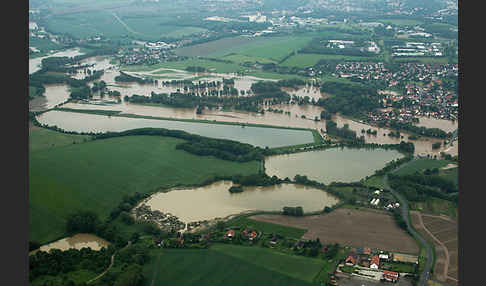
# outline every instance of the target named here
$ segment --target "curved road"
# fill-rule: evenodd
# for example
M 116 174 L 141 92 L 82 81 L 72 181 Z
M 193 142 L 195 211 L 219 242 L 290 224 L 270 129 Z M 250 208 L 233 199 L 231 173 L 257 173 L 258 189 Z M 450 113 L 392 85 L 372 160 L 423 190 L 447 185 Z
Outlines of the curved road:
M 383 178 L 383 185 L 392 192 L 395 197 L 399 200 L 401 212 L 405 222 L 406 222 L 407 228 L 410 233 L 425 246 L 427 253 L 427 258 L 425 267 L 423 271 L 420 275 L 418 286 L 427 286 L 427 282 L 430 276 L 430 271 L 432 267 L 433 257 L 433 251 L 428 242 L 423 239 L 411 226 L 409 218 L 409 210 L 407 202 L 402 196 L 393 189 L 391 187 L 388 183 L 388 172 Z M 390 172 L 391 173 L 395 172 L 417 159 L 415 157 L 414 159 L 402 165 Z

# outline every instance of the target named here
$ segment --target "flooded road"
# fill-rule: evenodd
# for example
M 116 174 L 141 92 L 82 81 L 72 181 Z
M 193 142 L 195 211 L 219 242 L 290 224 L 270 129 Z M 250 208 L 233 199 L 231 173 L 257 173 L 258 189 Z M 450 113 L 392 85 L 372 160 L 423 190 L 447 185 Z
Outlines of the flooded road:
M 334 182 L 352 182 L 357 181 L 373 174 L 377 170 L 383 168 L 388 162 L 404 157 L 399 152 L 394 150 L 374 149 L 330 148 L 330 149 L 265 157 L 265 171 L 267 175 L 271 176 L 275 175 L 280 178 L 288 178 L 293 179 L 295 175 L 305 175 L 310 179 L 318 181 L 327 184 Z
M 197 188 L 183 189 L 175 190 L 165 193 L 158 193 L 152 196 L 145 204 L 151 207 L 152 210 L 158 210 L 164 213 L 169 213 L 176 216 L 182 221 L 187 223 L 195 221 L 210 220 L 216 218 L 223 218 L 230 215 L 252 210 L 271 211 L 281 211 L 284 206 L 296 207 L 297 206 L 302 206 L 305 213 L 323 210 L 326 205 L 330 207 L 337 203 L 338 199 L 322 190 L 300 185 L 290 184 L 283 184 L 266 187 L 244 187 L 243 193 L 231 193 L 227 190 L 234 184 L 230 181 L 220 181 L 209 185 Z

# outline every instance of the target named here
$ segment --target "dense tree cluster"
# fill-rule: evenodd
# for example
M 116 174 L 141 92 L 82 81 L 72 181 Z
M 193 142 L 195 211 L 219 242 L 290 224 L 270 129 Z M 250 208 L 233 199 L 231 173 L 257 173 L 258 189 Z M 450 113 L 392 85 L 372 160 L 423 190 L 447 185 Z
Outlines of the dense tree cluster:
M 61 274 L 83 269 L 97 273 L 101 273 L 107 268 L 110 263 L 110 256 L 114 253 L 115 249 L 111 247 L 103 248 L 99 251 L 95 251 L 90 248 L 82 248 L 81 250 L 73 249 L 62 251 L 58 249 L 52 249 L 50 252 L 40 251 L 29 256 L 29 280 L 32 281 L 41 276 L 49 275 L 50 276 L 56 276 Z
M 410 175 L 401 176 L 389 174 L 390 184 L 392 188 L 393 188 L 405 196 L 408 200 L 416 202 L 422 201 L 426 201 L 428 198 L 433 197 L 457 202 L 457 188 L 454 183 L 437 175 L 426 175 L 418 173 Z
M 334 95 L 328 98 L 321 98 L 317 101 L 316 105 L 325 107 L 327 111 L 333 114 L 339 112 L 345 115 L 358 117 L 359 116 L 372 111 L 380 107 L 380 96 L 377 92 L 376 88 L 366 86 L 358 84 L 351 84 L 336 82 L 328 82 L 321 86 L 321 91 Z
M 408 123 L 397 121 L 399 120 L 390 120 L 387 125 L 393 129 L 410 131 L 411 132 L 424 136 L 434 137 L 441 138 L 446 138 L 452 134 L 446 132 L 441 129 L 437 128 L 429 128 L 422 126 L 416 126 L 409 122 Z
M 290 207 L 286 206 L 284 207 L 283 208 L 283 215 L 294 216 L 303 216 L 304 212 L 303 213 L 303 208 L 300 206 L 294 207 Z
M 142 84 L 150 83 L 154 83 L 154 79 L 148 78 L 144 79 L 139 77 L 132 76 L 128 74 L 121 71 L 120 70 L 120 75 L 117 76 L 113 79 L 117 82 L 136 82 Z
M 362 137 L 358 138 L 355 131 L 349 129 L 349 125 L 345 124 L 342 128 L 338 128 L 336 123 L 335 122 L 331 120 L 327 120 L 326 123 L 326 131 L 328 134 L 343 138 L 349 140 L 356 140 L 365 142 L 364 141 L 364 137 Z

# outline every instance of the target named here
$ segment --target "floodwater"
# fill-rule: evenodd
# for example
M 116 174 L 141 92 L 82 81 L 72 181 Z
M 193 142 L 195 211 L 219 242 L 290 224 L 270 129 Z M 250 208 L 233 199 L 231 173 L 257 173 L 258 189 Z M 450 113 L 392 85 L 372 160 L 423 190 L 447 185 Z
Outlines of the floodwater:
M 288 178 L 293 179 L 296 174 L 305 175 L 310 179 L 318 181 L 327 184 L 334 182 L 354 182 L 373 174 L 377 170 L 383 168 L 388 162 L 404 157 L 397 150 L 374 149 L 354 149 L 346 148 L 333 148 L 322 150 L 282 155 L 270 156 L 265 158 L 265 167 L 266 173 L 270 176 L 276 175 L 280 178 Z
M 190 133 L 208 137 L 215 138 L 234 140 L 249 144 L 263 148 L 267 146 L 270 148 L 301 144 L 311 143 L 314 141 L 312 132 L 305 130 L 295 130 L 275 128 L 256 127 L 203 123 L 137 118 L 131 118 L 81 113 L 67 112 L 53 110 L 44 113 L 36 117 L 41 124 L 46 124 L 50 126 L 57 126 L 67 131 L 88 132 L 108 132 L 106 131 L 118 132 L 132 129 L 148 127 L 182 130 Z
M 29 74 L 31 74 L 37 71 L 42 67 L 40 67 L 42 60 L 42 59 L 50 57 L 62 57 L 66 56 L 68 57 L 72 57 L 80 55 L 82 55 L 85 53 L 81 53 L 78 48 L 72 48 L 74 49 L 70 49 L 63 51 L 58 52 L 47 56 L 30 59 L 29 60 Z
M 200 114 L 196 114 L 196 108 L 176 108 L 164 106 L 153 106 L 134 104 L 122 101 L 124 96 L 132 96 L 133 94 L 149 96 L 152 91 L 158 93 L 169 93 L 183 90 L 183 86 L 163 86 L 162 81 L 171 79 L 159 80 L 158 84 L 121 83 L 114 80 L 119 73 L 116 67 L 110 65 L 108 57 L 94 57 L 83 60 L 87 63 L 94 63 L 100 68 L 107 68 L 100 80 L 104 80 L 109 86 L 109 90 L 118 90 L 121 94 L 122 104 L 102 106 L 97 105 L 69 103 L 64 106 L 68 108 L 89 109 L 120 110 L 125 113 L 148 116 L 184 119 L 192 119 L 209 120 L 221 122 L 229 122 L 259 124 L 288 127 L 306 128 L 320 130 L 325 130 L 325 121 L 313 121 L 315 117 L 320 118 L 320 113 L 324 108 L 317 106 L 310 105 L 282 104 L 264 107 L 290 112 L 290 116 L 284 113 L 276 113 L 267 111 L 263 114 L 241 111 L 222 111 L 218 109 L 206 109 Z M 356 132 L 358 136 L 364 135 L 366 143 L 389 144 L 397 144 L 401 141 L 414 142 L 416 155 L 437 155 L 446 148 L 432 150 L 432 144 L 444 140 L 433 138 L 422 138 L 412 141 L 407 138 L 412 134 L 405 132 L 401 132 L 404 138 L 396 138 L 388 136 L 392 129 L 374 127 L 368 124 L 357 122 L 338 114 L 333 116 L 333 120 L 341 127 L 347 123 L 350 129 Z M 239 76 L 232 74 L 206 73 L 202 74 L 195 74 L 203 77 L 194 81 L 195 83 L 201 80 L 218 80 L 222 82 L 222 78 L 235 78 L 235 88 L 242 90 L 250 89 L 252 83 L 263 79 L 250 76 Z M 46 91 L 47 106 L 51 107 L 65 100 L 69 95 L 61 90 L 67 90 L 67 85 L 65 89 L 60 87 Z M 423 118 L 419 124 L 423 124 L 429 127 L 437 127 L 445 129 L 453 129 L 458 124 L 451 121 Z M 315 98 L 319 97 L 319 89 L 311 86 L 307 86 L 294 91 L 297 95 Z M 163 68 L 149 72 L 134 72 L 130 74 L 153 74 L 158 71 L 166 71 L 162 75 L 180 74 L 190 77 L 195 75 L 181 70 Z M 377 130 L 377 135 L 362 134 L 361 129 L 370 129 Z
M 44 84 L 45 90 L 44 97 L 40 97 L 36 98 L 32 101 L 29 102 L 30 110 L 33 111 L 38 111 L 52 108 L 59 104 L 64 102 L 68 100 L 70 94 L 69 87 L 65 84 Z M 40 104 L 36 104 L 37 102 L 41 102 Z
M 41 246 L 39 250 L 47 252 L 52 249 L 58 249 L 63 251 L 74 248 L 75 249 L 81 249 L 85 247 L 91 248 L 93 250 L 99 250 L 104 247 L 108 247 L 110 243 L 107 241 L 95 235 L 91 234 L 86 234 L 77 234 L 71 237 L 64 238 L 54 242 Z M 38 250 L 30 252 L 30 255 L 38 251 Z
M 230 181 L 219 181 L 209 185 L 197 188 L 175 190 L 165 193 L 161 192 L 152 196 L 146 203 L 153 210 L 158 210 L 164 213 L 169 213 L 176 216 L 182 221 L 187 223 L 195 221 L 208 220 L 227 217 L 227 216 L 253 210 L 268 211 L 281 211 L 284 206 L 296 207 L 297 206 L 302 206 L 305 213 L 323 210 L 327 206 L 331 207 L 337 203 L 338 199 L 322 190 L 301 185 L 289 184 L 283 184 L 266 187 L 244 187 L 243 193 L 231 193 L 227 190 L 234 184 Z
M 423 126 L 429 128 L 438 128 L 443 130 L 446 132 L 454 132 L 458 127 L 458 121 L 447 120 L 443 119 L 438 119 L 431 117 L 421 116 L 423 117 L 418 117 L 420 122 L 415 125 L 418 126 Z

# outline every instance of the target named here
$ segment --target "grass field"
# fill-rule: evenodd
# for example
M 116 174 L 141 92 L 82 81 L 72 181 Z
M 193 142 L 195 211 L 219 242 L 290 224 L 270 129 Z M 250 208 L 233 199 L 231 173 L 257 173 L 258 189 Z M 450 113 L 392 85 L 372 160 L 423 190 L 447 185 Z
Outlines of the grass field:
M 224 60 L 228 60 L 239 64 L 247 62 L 256 63 L 256 62 L 264 64 L 265 63 L 277 63 L 276 61 L 265 58 L 250 56 L 243 55 L 239 54 L 231 54 L 224 57 L 223 58 Z
M 258 162 L 238 163 L 220 160 L 209 156 L 199 157 L 174 148 L 182 140 L 174 138 L 143 136 L 131 136 L 127 137 L 114 138 L 39 150 L 30 152 L 29 161 L 29 215 L 30 239 L 44 243 L 61 237 L 64 233 L 65 221 L 68 215 L 77 210 L 92 210 L 104 219 L 121 200 L 124 194 L 145 193 L 178 185 L 191 185 L 200 184 L 213 175 L 251 174 L 258 171 Z M 41 146 L 44 144 L 34 142 L 30 144 Z
M 410 19 L 378 19 L 377 22 L 381 22 L 395 25 L 402 26 L 414 26 L 423 24 L 423 22 L 421 21 Z
M 313 54 L 300 53 L 285 60 L 281 65 L 283 66 L 298 67 L 300 68 L 311 67 L 318 63 L 321 59 L 331 60 L 354 61 L 365 61 L 369 58 L 365 57 L 351 56 L 339 55 L 335 55 Z
M 229 227 L 238 227 L 243 228 L 256 229 L 263 232 L 267 234 L 273 233 L 277 233 L 285 237 L 299 239 L 303 236 L 306 231 L 305 229 L 275 224 L 251 219 L 251 216 L 239 216 L 235 218 L 230 220 L 225 224 Z
M 432 197 L 422 202 L 413 202 L 410 207 L 415 210 L 418 210 L 422 212 L 433 214 L 441 214 L 446 215 L 453 218 L 457 218 L 458 205 L 450 201 Z
M 237 54 L 251 57 L 264 58 L 268 60 L 277 61 L 281 60 L 292 52 L 305 46 L 311 41 L 312 37 L 310 36 L 281 36 L 277 37 L 257 37 L 253 38 L 245 37 L 239 37 L 227 38 L 187 47 L 181 48 L 175 51 L 178 55 L 189 56 L 224 57 L 231 54 Z
M 55 148 L 70 145 L 72 145 L 74 141 L 77 144 L 90 140 L 91 136 L 85 135 L 77 135 L 65 134 L 42 128 L 36 128 L 29 131 L 29 151 L 32 152 L 47 149 Z
M 318 260 L 277 253 L 270 250 L 257 247 L 248 247 L 228 245 L 213 245 L 209 250 L 186 249 L 182 250 L 170 249 L 158 249 L 153 251 L 150 263 L 144 267 L 144 273 L 147 278 L 145 285 L 172 285 L 176 280 L 178 285 L 196 285 L 200 286 L 207 285 L 213 286 L 224 285 L 249 285 L 257 283 L 257 285 L 313 285 L 309 282 L 321 270 L 323 262 Z
M 393 174 L 400 175 L 414 174 L 417 171 L 424 171 L 425 169 L 429 169 L 440 168 L 455 162 L 444 160 L 438 160 L 423 158 L 421 158 L 409 163 L 409 164 L 405 166 Z

